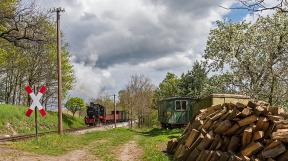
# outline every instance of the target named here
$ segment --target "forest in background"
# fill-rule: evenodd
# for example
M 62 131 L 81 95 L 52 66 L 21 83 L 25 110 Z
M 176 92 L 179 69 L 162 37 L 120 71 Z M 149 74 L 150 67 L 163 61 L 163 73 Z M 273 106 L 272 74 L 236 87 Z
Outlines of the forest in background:
M 30 100 L 24 88 L 26 85 L 35 86 L 37 91 L 42 85 L 46 85 L 48 90 L 43 97 L 42 102 L 45 107 L 55 103 L 57 91 L 56 48 L 56 25 L 52 18 L 55 14 L 48 12 L 46 13 L 38 10 L 34 3 L 25 4 L 17 0 L 1 0 L 0 11 L 0 93 L 0 101 L 9 104 L 29 104 Z M 74 78 L 73 67 L 70 61 L 70 56 L 67 43 L 62 41 L 62 70 L 63 90 L 64 96 L 67 94 L 68 90 L 72 89 Z
M 287 64 L 288 55 L 287 53 L 288 43 L 287 30 L 288 20 L 285 6 L 282 10 L 277 6 L 273 6 L 278 10 L 275 14 L 265 17 L 259 17 L 256 22 L 241 22 L 233 23 L 229 21 L 217 21 L 216 27 L 211 30 L 207 42 L 206 49 L 203 54 L 201 61 L 195 61 L 193 67 L 188 71 L 183 73 L 180 77 L 173 73 L 168 72 L 164 80 L 157 86 L 153 85 L 150 79 L 143 75 L 132 75 L 125 89 L 118 92 L 118 98 L 117 107 L 129 111 L 130 117 L 139 120 L 139 126 L 146 124 L 150 125 L 154 124 L 156 116 L 157 102 L 163 98 L 175 96 L 188 96 L 196 98 L 200 98 L 208 95 L 212 93 L 234 93 L 247 95 L 254 99 L 264 100 L 268 102 L 272 105 L 280 105 L 287 106 L 288 91 Z M 49 106 L 55 102 L 57 87 L 56 58 L 56 31 L 52 13 L 39 11 L 34 4 L 24 5 L 20 1 L 14 0 L 1 0 L 0 13 L 0 101 L 9 104 L 29 104 L 30 100 L 27 94 L 24 90 L 24 86 L 28 85 L 39 87 L 45 84 L 48 89 L 41 102 L 46 106 Z M 63 87 L 64 97 L 73 88 L 74 78 L 73 67 L 70 61 L 70 54 L 68 50 L 68 44 L 62 41 L 62 71 Z M 114 104 L 111 98 L 98 98 L 94 101 L 102 101 L 102 103 L 106 103 L 109 108 Z M 258 8 L 250 8 L 254 5 L 246 5 L 245 1 L 241 1 L 246 8 L 252 10 Z M 262 3 L 255 1 L 255 6 Z

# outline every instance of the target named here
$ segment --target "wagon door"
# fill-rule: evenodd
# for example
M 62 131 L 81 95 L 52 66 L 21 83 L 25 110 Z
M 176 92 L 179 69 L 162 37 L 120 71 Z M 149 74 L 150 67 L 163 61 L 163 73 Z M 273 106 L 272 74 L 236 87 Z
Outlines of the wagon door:
M 176 124 L 187 124 L 189 121 L 189 114 L 188 101 L 186 100 L 176 100 L 175 103 L 175 116 Z

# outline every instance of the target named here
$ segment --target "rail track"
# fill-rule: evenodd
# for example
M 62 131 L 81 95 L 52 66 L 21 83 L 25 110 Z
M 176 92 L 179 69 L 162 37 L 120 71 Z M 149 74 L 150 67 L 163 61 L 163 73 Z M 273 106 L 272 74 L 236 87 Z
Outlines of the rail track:
M 0 143 L 3 142 L 13 141 L 17 141 L 29 139 L 36 137 L 36 134 L 26 134 L 24 135 L 19 135 L 7 137 L 0 138 Z M 69 133 L 85 130 L 91 129 L 102 128 L 113 127 L 112 123 L 111 125 L 96 126 L 86 127 L 77 128 L 63 129 L 64 133 Z M 41 136 L 49 134 L 57 133 L 57 131 L 46 131 L 48 132 L 44 132 L 38 133 L 38 136 Z M 120 122 L 119 124 L 121 124 Z

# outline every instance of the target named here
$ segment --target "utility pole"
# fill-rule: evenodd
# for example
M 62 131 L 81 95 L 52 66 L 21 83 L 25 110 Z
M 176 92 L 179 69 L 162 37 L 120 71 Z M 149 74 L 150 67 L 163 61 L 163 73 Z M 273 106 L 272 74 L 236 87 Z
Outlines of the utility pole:
M 114 123 L 116 129 L 116 95 L 115 94 L 113 95 L 114 99 Z M 119 114 L 118 115 L 119 117 Z
M 62 105 L 61 107 L 62 101 L 62 82 L 61 65 L 61 42 L 60 37 L 61 39 L 60 27 L 60 12 L 65 12 L 63 11 L 65 10 L 60 7 L 53 9 L 52 12 L 56 12 L 57 14 L 57 48 L 57 63 L 58 81 L 58 132 L 61 136 L 63 134 L 62 117 Z

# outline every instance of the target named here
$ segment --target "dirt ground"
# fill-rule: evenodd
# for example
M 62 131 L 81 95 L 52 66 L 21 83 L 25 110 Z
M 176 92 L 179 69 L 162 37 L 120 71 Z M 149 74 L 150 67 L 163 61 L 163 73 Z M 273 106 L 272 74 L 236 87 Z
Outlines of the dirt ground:
M 142 156 L 143 152 L 143 150 L 139 148 L 135 141 L 133 140 L 125 144 L 120 147 L 119 146 L 119 150 L 117 150 L 116 155 L 118 160 L 123 161 L 140 161 L 140 157 Z
M 57 156 L 44 155 L 40 155 L 33 153 L 26 152 L 15 149 L 9 148 L 4 144 L 0 144 L 0 161 L 102 161 L 94 155 L 90 154 L 89 150 L 85 149 L 71 151 L 63 155 Z M 120 146 L 117 151 L 116 150 L 114 154 L 119 161 L 138 161 L 142 154 L 143 154 L 143 150 L 138 147 L 137 143 L 133 140 L 131 140 L 131 141 L 125 144 Z M 88 132 L 97 131 L 104 131 L 110 129 L 114 127 L 114 125 L 109 125 L 109 126 L 79 131 L 78 132 L 74 132 L 75 135 L 80 135 Z M 124 127 L 128 125 L 127 123 L 119 123 L 118 122 L 117 127 Z M 93 144 L 90 145 L 93 146 Z
M 99 159 L 94 155 L 90 154 L 88 150 L 77 150 L 71 151 L 63 155 L 58 156 L 40 155 L 32 153 L 21 151 L 16 149 L 8 148 L 2 145 L 0 145 L 0 160 L 3 161 L 102 161 Z M 142 154 L 143 154 L 143 150 L 139 148 L 135 141 L 132 140 L 127 143 L 123 145 L 121 145 L 115 153 L 114 153 L 118 161 L 139 161 Z
M 75 150 L 70 152 L 63 155 L 57 156 L 39 155 L 31 153 L 20 151 L 15 149 L 0 147 L 0 152 L 1 150 L 0 156 L 0 160 L 3 161 L 89 161 L 101 161 L 95 157 L 96 156 L 91 155 L 85 150 Z

